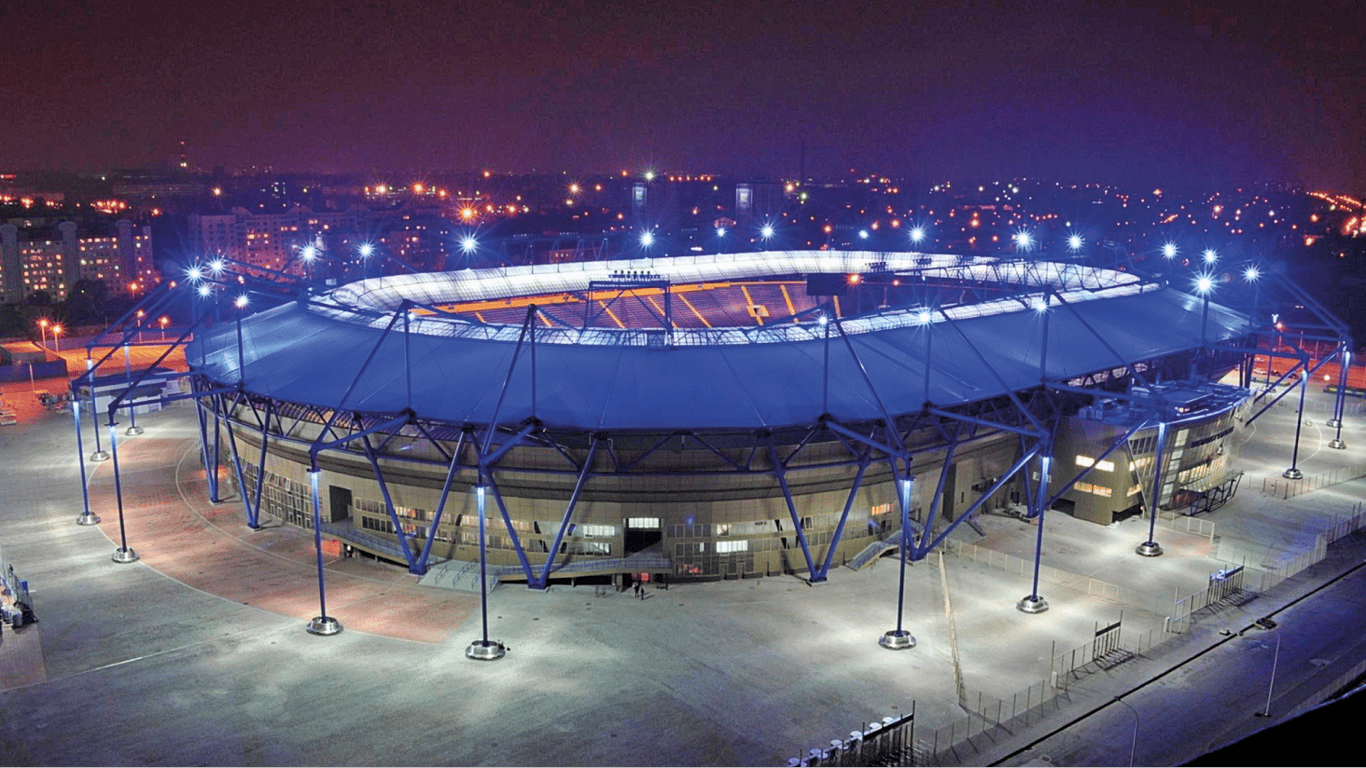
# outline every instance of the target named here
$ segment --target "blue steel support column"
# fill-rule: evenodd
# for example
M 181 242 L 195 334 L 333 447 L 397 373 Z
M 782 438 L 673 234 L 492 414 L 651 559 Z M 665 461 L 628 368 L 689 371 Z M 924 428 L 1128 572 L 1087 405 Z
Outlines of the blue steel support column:
M 1156 446 L 1152 494 L 1147 505 L 1150 516 L 1150 526 L 1148 540 L 1136 547 L 1136 554 L 1147 557 L 1155 557 L 1163 554 L 1162 548 L 1154 540 L 1156 518 L 1159 513 L 1159 505 L 1164 476 L 1165 448 L 1167 425 L 1159 416 L 1156 434 Z
M 788 486 L 785 477 L 785 471 L 771 434 L 765 437 L 774 468 L 774 473 L 779 482 L 794 528 L 799 544 L 807 565 L 809 576 L 815 574 L 815 566 L 805 534 Z M 809 583 L 815 582 L 809 579 Z
M 915 647 L 917 641 L 910 633 L 903 629 L 903 621 L 906 560 L 908 556 L 910 543 L 909 530 L 909 501 L 914 477 L 897 478 L 895 459 L 892 460 L 893 472 L 898 491 L 901 510 L 901 541 L 898 554 L 899 566 L 897 617 L 896 628 L 883 634 L 878 641 L 882 647 L 893 650 L 902 650 Z M 907 468 L 909 473 L 909 461 Z
M 483 483 L 483 472 L 476 487 L 477 512 L 479 528 L 481 605 L 482 639 L 473 642 L 466 648 L 466 657 L 476 660 L 489 661 L 503 658 L 506 654 L 506 647 L 500 642 L 490 641 L 488 637 L 487 598 L 486 541 L 486 487 Z
M 520 565 L 529 584 L 535 580 L 534 572 L 531 566 L 502 499 L 496 482 L 491 472 L 487 476 L 488 489 L 492 492 L 494 500 L 498 507 L 503 521 L 519 560 Z
M 843 530 L 865 473 L 870 463 L 869 456 L 865 450 L 865 456 L 860 462 L 857 474 L 852 484 L 847 500 L 823 561 L 817 572 L 813 574 L 811 579 L 813 583 L 826 581 L 833 556 L 841 539 Z
M 253 497 L 250 506 L 249 527 L 253 530 L 260 530 L 259 518 L 265 475 L 265 463 L 269 438 L 269 424 L 274 402 L 272 399 L 267 406 L 267 410 L 260 434 L 261 442 L 256 475 L 256 479 Z
M 110 441 L 110 453 L 112 460 L 120 534 L 120 547 L 113 553 L 112 560 L 117 563 L 130 563 L 139 560 L 139 555 L 131 548 L 127 544 L 124 510 L 121 489 L 121 479 L 117 454 L 116 435 L 116 424 L 112 409 L 109 416 L 108 426 Z
M 206 474 L 206 479 L 210 500 L 215 503 L 219 502 L 218 493 L 217 460 L 216 452 L 210 453 L 208 436 L 207 419 L 204 412 L 205 405 L 202 398 L 196 398 L 195 407 L 201 440 L 201 455 Z M 199 383 L 192 384 L 197 391 L 201 389 Z M 215 438 L 217 424 L 215 415 Z
M 136 425 L 135 408 L 129 408 L 130 425 L 126 432 L 127 435 L 132 436 L 144 434 L 144 429 Z M 130 354 L 127 343 L 123 344 L 125 360 L 125 368 L 126 380 L 131 388 L 132 383 Z
M 1308 379 L 1310 374 L 1307 357 L 1303 361 L 1304 371 L 1300 373 L 1299 403 L 1296 415 L 1296 424 L 1295 435 L 1292 450 L 1292 457 L 1291 466 L 1283 472 L 1282 476 L 1288 479 L 1297 480 L 1302 478 L 1303 474 L 1297 465 L 1301 432 L 1304 419 L 1303 416 L 1306 390 Z
M 259 524 L 255 510 L 253 510 L 245 481 L 245 475 L 242 468 L 234 432 L 230 419 L 227 415 L 227 409 L 224 407 L 224 420 L 229 439 L 229 443 L 232 460 L 238 484 L 238 491 L 243 503 L 247 526 L 253 530 L 259 529 Z
M 1338 390 L 1336 394 L 1334 409 L 1334 417 L 1327 422 L 1328 426 L 1335 428 L 1335 437 L 1329 441 L 1328 446 L 1334 449 L 1345 449 L 1346 445 L 1341 437 L 1342 419 L 1344 412 L 1344 398 L 1347 385 L 1351 354 L 1348 343 L 1343 341 L 1339 362 Z
M 451 461 L 429 528 L 425 543 L 418 559 L 419 566 L 423 574 L 427 571 L 430 553 L 434 543 L 435 537 L 443 516 L 445 506 L 449 496 L 451 485 L 460 463 L 460 458 L 467 434 L 463 430 L 451 455 Z
M 1048 610 L 1049 606 L 1046 600 L 1039 595 L 1038 588 L 1041 565 L 1041 554 L 1046 508 L 1043 504 L 1047 494 L 1052 456 L 1052 448 L 1050 444 L 1039 456 L 1040 462 L 1040 476 L 1037 491 L 1033 497 L 1038 501 L 1037 509 L 1030 516 L 1036 518 L 1037 524 L 1034 570 L 1031 594 L 1021 599 L 1017 604 L 1017 609 L 1025 613 L 1040 613 Z
M 90 393 L 92 418 L 91 419 L 95 443 L 95 450 L 88 458 L 94 463 L 110 459 L 110 454 L 102 449 L 100 441 L 100 431 L 98 421 L 98 410 L 95 389 L 95 378 L 93 374 L 94 359 L 86 357 L 87 372 L 85 376 Z M 78 399 L 73 396 L 73 400 Z
M 86 471 L 80 420 L 80 398 L 72 398 L 72 410 L 75 427 L 78 451 L 78 458 L 81 480 L 84 511 L 79 515 L 76 522 L 80 525 L 94 525 L 100 523 L 100 518 L 90 510 L 88 490 L 88 480 Z
M 547 558 L 535 583 L 528 583 L 529 588 L 538 589 L 545 589 L 548 584 L 548 578 L 553 566 L 561 544 L 569 527 L 571 518 L 591 469 L 599 441 L 598 437 L 594 436 L 568 503 L 553 544 L 547 554 Z
M 320 470 L 315 466 L 308 471 L 313 507 L 313 521 L 320 604 L 320 615 L 310 620 L 305 628 L 309 634 L 328 636 L 338 634 L 344 628 L 336 618 L 328 616 L 326 612 L 324 565 L 321 544 L 321 529 Z
M 391 524 L 394 528 L 397 540 L 410 573 L 420 576 L 425 573 L 425 569 L 420 569 L 409 544 L 409 538 L 398 515 L 386 482 L 378 463 L 378 456 L 371 445 L 367 435 L 361 438 L 367 460 L 371 466 L 376 482 L 380 489 Z

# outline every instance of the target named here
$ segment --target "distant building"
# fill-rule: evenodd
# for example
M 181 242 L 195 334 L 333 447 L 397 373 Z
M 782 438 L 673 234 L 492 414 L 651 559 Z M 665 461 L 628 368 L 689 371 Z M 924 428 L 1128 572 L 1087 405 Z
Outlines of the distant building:
M 81 279 L 103 281 L 110 294 L 131 293 L 140 289 L 134 285 L 157 281 L 159 275 L 153 264 L 151 230 L 149 226 L 137 226 L 124 218 L 115 223 L 112 233 L 81 233 L 76 223 L 68 221 L 59 223 L 54 227 L 26 227 L 22 229 L 11 223 L 0 225 L 0 299 L 7 303 L 18 303 L 34 292 L 46 292 L 55 300 L 62 300 L 75 282 Z
M 381 250 L 382 254 L 418 270 L 441 269 L 454 250 L 452 224 L 433 207 L 405 207 L 376 211 L 358 205 L 339 211 L 316 211 L 298 205 L 279 213 L 253 213 L 240 206 L 225 214 L 193 214 L 189 216 L 189 241 L 192 257 L 209 258 L 220 255 L 243 263 L 275 270 L 286 270 L 300 248 L 309 244 L 321 244 L 323 255 L 335 264 L 355 260 L 363 243 Z

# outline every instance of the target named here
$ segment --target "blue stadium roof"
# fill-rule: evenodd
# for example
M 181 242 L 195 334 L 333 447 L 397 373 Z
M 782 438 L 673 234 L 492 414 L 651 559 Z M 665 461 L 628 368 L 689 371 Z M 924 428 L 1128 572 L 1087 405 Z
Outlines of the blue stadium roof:
M 927 326 L 911 316 L 844 320 L 848 344 L 830 324 L 828 404 L 825 408 L 824 328 L 813 321 L 783 338 L 745 337 L 737 343 L 692 343 L 661 347 L 635 343 L 537 343 L 534 409 L 532 403 L 531 355 L 525 345 L 496 420 L 507 425 L 534 416 L 550 427 L 590 430 L 757 429 L 812 424 L 823 412 L 848 423 L 881 418 L 878 398 L 892 415 L 919 411 L 927 402 L 949 407 L 1039 385 L 1041 376 L 1063 380 L 1135 362 L 1202 346 L 1202 298 L 1154 284 L 1137 289 L 1131 275 L 1113 281 L 1128 287 L 1108 298 L 1103 290 L 1073 291 L 1065 306 L 1054 299 L 1047 318 L 1020 299 L 993 302 L 990 312 L 973 305 L 936 312 Z M 458 320 L 419 321 L 405 343 L 401 322 L 386 336 L 351 395 L 341 402 L 365 360 L 380 341 L 388 316 L 330 310 L 296 302 L 247 317 L 241 322 L 245 366 L 239 369 L 235 323 L 222 324 L 197 335 L 186 355 L 194 366 L 222 384 L 243 380 L 246 390 L 288 401 L 372 413 L 394 413 L 410 406 L 420 417 L 452 423 L 486 424 L 492 419 L 516 346 L 518 328 L 503 329 L 492 338 L 477 338 L 490 329 Z M 1247 331 L 1247 317 L 1210 302 L 1205 333 L 1211 341 L 1241 336 Z M 1048 331 L 1047 371 L 1039 371 L 1045 323 Z

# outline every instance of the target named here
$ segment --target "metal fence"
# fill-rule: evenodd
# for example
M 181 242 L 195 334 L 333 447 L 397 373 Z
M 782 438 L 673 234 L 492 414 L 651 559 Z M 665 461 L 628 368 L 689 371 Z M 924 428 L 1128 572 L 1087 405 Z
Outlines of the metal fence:
M 914 751 L 915 717 L 913 701 L 911 712 L 899 717 L 884 717 L 881 721 L 865 724 L 862 729 L 853 731 L 845 739 L 832 739 L 826 747 L 810 749 L 805 755 L 789 759 L 787 766 L 908 766 L 925 764 L 917 760 Z
M 1358 464 L 1339 468 L 1293 480 L 1292 479 L 1264 477 L 1262 481 L 1262 494 L 1284 500 L 1330 486 L 1366 477 L 1366 464 Z
M 1040 566 L 1040 582 L 1076 590 L 1088 596 L 1118 604 L 1152 607 L 1153 601 L 1138 591 L 1092 578 L 1068 572 L 1049 566 Z M 1032 578 L 1034 563 L 1030 560 L 971 544 L 947 540 L 942 544 L 948 553 L 967 560 L 1028 578 Z M 1154 610 L 1159 613 L 1166 608 L 1162 606 Z
M 1258 593 L 1266 591 L 1288 578 L 1323 560 L 1326 556 L 1328 545 L 1366 526 L 1366 512 L 1361 501 L 1349 506 L 1347 514 L 1337 518 L 1332 526 L 1316 535 L 1314 543 L 1308 550 L 1284 557 L 1272 563 L 1263 563 L 1259 566 L 1238 566 L 1211 574 L 1209 585 L 1204 590 L 1174 599 L 1172 611 L 1164 620 L 1164 631 L 1173 633 L 1182 632 L 1188 628 L 1196 613 L 1229 599 L 1239 593 Z M 1221 574 L 1225 577 L 1216 583 L 1216 576 Z
M 1216 537 L 1216 526 L 1214 522 L 1197 517 L 1188 515 L 1169 516 L 1165 513 L 1159 516 L 1158 524 L 1173 531 L 1189 533 L 1207 538 L 1212 542 Z
M 1123 633 L 1119 621 L 1104 627 L 1097 626 L 1092 638 L 1073 649 L 1060 653 L 1052 652 L 1048 678 L 1040 680 L 1006 698 L 999 698 L 980 691 L 964 695 L 958 704 L 968 713 L 942 727 L 933 729 L 918 728 L 914 753 L 920 765 L 974 764 L 974 756 L 1070 704 L 1069 685 L 1074 681 L 1094 672 L 1109 668 L 1150 650 L 1153 644 L 1153 630 L 1138 634 Z

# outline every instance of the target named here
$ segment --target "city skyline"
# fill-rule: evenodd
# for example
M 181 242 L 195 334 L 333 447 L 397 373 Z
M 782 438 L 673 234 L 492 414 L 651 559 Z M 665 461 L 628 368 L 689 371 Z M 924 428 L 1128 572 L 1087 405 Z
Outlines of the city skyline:
M 1190 3 L 1098 10 L 1078 4 L 861 4 L 833 9 L 815 4 L 563 5 L 524 9 L 499 4 L 348 8 L 309 2 L 279 6 L 249 3 L 226 9 L 195 3 L 155 11 L 94 1 L 74 10 L 21 1 L 1 16 L 19 32 L 0 54 L 9 71 L 30 73 L 0 85 L 0 97 L 15 105 L 0 170 L 159 166 L 178 158 L 182 140 L 192 167 L 267 165 L 289 171 L 322 172 L 485 167 L 500 172 L 584 172 L 626 168 L 776 176 L 832 176 L 850 169 L 922 179 L 1023 176 L 1213 187 L 1265 181 L 1302 182 L 1313 188 L 1354 191 L 1362 177 L 1366 120 L 1358 109 L 1363 83 L 1357 7 L 1324 3 L 1306 11 L 1271 3 L 1243 4 L 1234 11 Z

